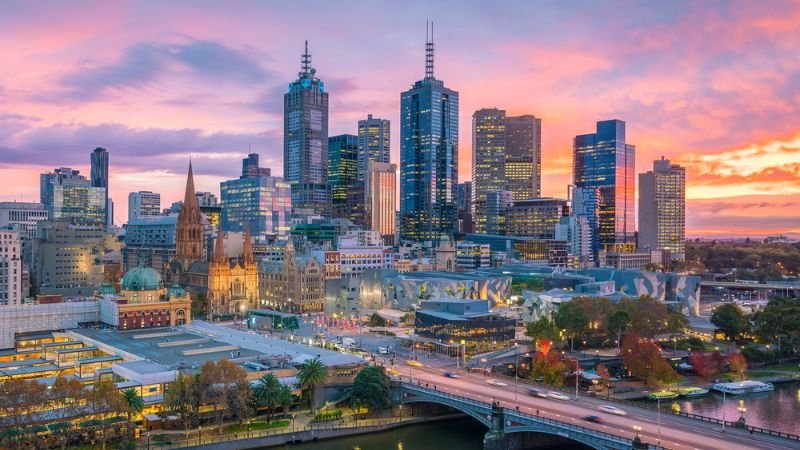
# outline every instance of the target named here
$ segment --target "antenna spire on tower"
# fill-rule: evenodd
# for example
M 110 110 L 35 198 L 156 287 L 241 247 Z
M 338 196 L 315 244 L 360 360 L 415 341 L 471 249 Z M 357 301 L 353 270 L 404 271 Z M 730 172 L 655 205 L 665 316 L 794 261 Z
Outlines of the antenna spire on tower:
M 425 71 L 426 69 L 425 76 L 426 79 L 434 79 L 434 54 L 433 31 L 433 21 L 430 21 L 430 27 L 427 20 L 426 22 L 426 44 Z
M 301 66 L 304 75 L 308 75 L 311 68 L 311 54 L 308 53 L 308 42 L 309 41 L 305 40 L 305 50 L 301 58 Z

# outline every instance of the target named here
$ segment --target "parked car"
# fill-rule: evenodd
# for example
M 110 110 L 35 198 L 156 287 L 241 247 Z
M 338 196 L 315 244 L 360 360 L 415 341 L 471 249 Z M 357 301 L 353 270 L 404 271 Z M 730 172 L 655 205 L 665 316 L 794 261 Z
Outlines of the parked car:
M 508 384 L 504 382 L 494 379 L 490 379 L 486 381 L 489 384 L 500 387 L 504 387 L 508 386 Z
M 601 417 L 594 415 L 591 415 L 583 417 L 583 420 L 594 423 L 603 423 L 603 419 Z
M 624 416 L 628 414 L 623 410 L 619 408 L 609 405 L 599 405 L 598 410 L 611 414 L 622 416 Z
M 559 400 L 563 400 L 565 401 L 570 399 L 570 397 L 569 396 L 559 392 L 551 391 L 552 392 L 548 392 L 547 397 Z

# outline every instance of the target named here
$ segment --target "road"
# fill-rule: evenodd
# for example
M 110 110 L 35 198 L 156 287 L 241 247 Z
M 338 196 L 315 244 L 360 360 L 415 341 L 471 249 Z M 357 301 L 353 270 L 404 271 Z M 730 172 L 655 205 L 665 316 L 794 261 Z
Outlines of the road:
M 519 384 L 517 394 L 513 382 L 504 387 L 487 384 L 488 377 L 478 373 L 458 372 L 462 376 L 456 379 L 443 376 L 441 368 L 415 367 L 402 363 L 395 366 L 403 379 L 417 381 L 445 392 L 487 402 L 498 401 L 502 407 L 514 408 L 518 405 L 521 411 L 531 414 L 538 413 L 544 417 L 573 423 L 630 438 L 635 437 L 634 426 L 640 426 L 643 441 L 653 444 L 659 443 L 658 424 L 659 420 L 657 411 L 629 406 L 622 407 L 628 414 L 624 417 L 598 411 L 597 406 L 604 404 L 610 404 L 599 399 L 582 396 L 576 401 L 573 393 L 569 401 L 542 398 L 529 395 L 525 384 Z M 743 430 L 727 428 L 724 433 L 719 424 L 706 423 L 661 411 L 660 417 L 660 445 L 671 449 L 722 450 L 750 450 L 754 449 L 781 450 L 800 447 L 800 443 L 758 434 L 752 435 Z M 581 419 L 589 415 L 601 416 L 604 422 L 600 424 L 591 423 Z

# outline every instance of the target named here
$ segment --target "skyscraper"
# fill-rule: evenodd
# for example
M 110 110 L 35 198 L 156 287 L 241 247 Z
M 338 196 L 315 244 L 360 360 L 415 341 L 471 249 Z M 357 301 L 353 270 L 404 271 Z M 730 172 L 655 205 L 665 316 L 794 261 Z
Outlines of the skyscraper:
M 109 194 L 108 190 L 109 186 L 109 154 L 106 149 L 99 147 L 94 149 L 91 155 L 91 163 L 90 178 L 92 187 L 101 187 L 105 189 L 105 195 L 103 203 L 104 213 L 104 222 L 107 227 L 113 225 L 113 215 L 109 210 Z
M 270 168 L 263 167 L 265 168 L 260 167 L 259 160 L 259 153 L 251 153 L 246 156 L 242 161 L 242 173 L 241 178 L 252 178 L 262 176 L 270 176 L 271 172 Z
M 73 221 L 85 223 L 106 224 L 106 188 L 92 186 L 91 181 L 82 176 L 79 171 L 68 168 L 59 168 L 49 173 L 40 174 L 40 201 L 48 211 L 48 219 L 53 220 L 60 220 Z
M 220 187 L 222 211 L 221 216 L 222 231 L 244 232 L 249 230 L 256 240 L 265 240 L 271 237 L 288 235 L 291 216 L 291 188 L 282 178 L 256 174 L 265 173 L 263 169 L 255 166 L 258 170 L 245 170 L 249 159 L 243 159 L 243 176 L 237 179 L 220 182 Z M 244 176 L 251 173 L 256 176 Z
M 541 197 L 541 119 L 531 115 L 507 116 L 505 122 L 505 167 L 506 189 L 512 192 L 513 200 L 523 200 Z
M 571 190 L 572 205 L 571 203 L 571 216 L 579 217 L 583 217 L 585 220 L 588 236 L 586 240 L 589 246 L 590 252 L 589 251 L 590 259 L 586 262 L 593 262 L 598 260 L 600 246 L 598 233 L 600 193 L 599 189 L 593 188 L 577 188 L 572 185 Z
M 328 95 L 321 80 L 315 77 L 316 70 L 311 67 L 311 56 L 308 52 L 308 41 L 301 59 L 302 65 L 297 79 L 289 85 L 289 90 L 284 96 L 284 179 L 291 184 L 292 194 L 292 204 L 294 208 L 312 209 L 315 213 L 330 218 L 330 193 L 328 187 Z
M 369 161 L 365 184 L 365 204 L 366 210 L 365 215 L 370 229 L 378 231 L 387 245 L 393 244 L 393 240 L 395 232 L 396 204 L 396 176 L 397 166 L 393 164 Z
M 597 121 L 596 133 L 576 136 L 574 140 L 573 165 L 573 184 L 578 188 L 591 188 L 599 190 L 598 213 L 598 233 L 599 243 L 602 248 L 611 251 L 632 251 L 635 247 L 635 146 L 626 143 L 626 129 L 625 122 L 620 120 Z
M 128 203 L 128 222 L 140 217 L 157 215 L 161 214 L 160 198 L 160 194 L 148 191 L 129 192 Z
M 685 169 L 678 165 L 673 165 L 662 156 L 661 160 L 655 160 L 653 164 L 653 170 L 639 174 L 639 194 L 638 225 L 639 229 L 638 244 L 640 248 L 652 250 L 669 250 L 672 259 L 684 260 L 685 256 Z
M 385 119 L 375 118 L 369 113 L 367 120 L 359 120 L 358 125 L 358 181 L 364 181 L 367 170 L 368 161 L 374 161 L 384 163 L 390 163 L 390 121 Z
M 8 228 L 0 228 L 0 305 L 15 305 L 22 304 L 24 299 L 22 295 L 23 291 L 23 284 L 22 275 L 23 271 L 22 256 L 22 252 L 20 242 L 20 232 L 17 230 L 12 230 Z
M 328 179 L 331 192 L 332 218 L 350 218 L 350 211 L 347 205 L 347 195 L 355 186 L 357 180 L 359 139 L 356 135 L 344 134 L 330 137 L 328 141 Z
M 541 190 L 540 181 L 541 166 L 540 162 L 541 152 L 541 120 L 531 115 L 511 117 L 506 115 L 506 111 L 495 108 L 477 110 L 473 116 L 473 155 L 472 176 L 474 189 L 472 211 L 477 233 L 486 233 L 487 209 L 485 205 L 487 192 L 502 190 L 511 192 L 513 200 L 526 200 L 540 197 Z
M 407 91 L 401 93 L 401 159 L 400 202 L 401 238 L 413 241 L 429 241 L 438 242 L 443 235 L 452 235 L 456 226 L 456 196 L 458 172 L 458 92 L 444 87 L 444 81 L 434 78 L 434 46 L 432 36 L 426 40 L 426 71 L 424 79 L 418 81 Z

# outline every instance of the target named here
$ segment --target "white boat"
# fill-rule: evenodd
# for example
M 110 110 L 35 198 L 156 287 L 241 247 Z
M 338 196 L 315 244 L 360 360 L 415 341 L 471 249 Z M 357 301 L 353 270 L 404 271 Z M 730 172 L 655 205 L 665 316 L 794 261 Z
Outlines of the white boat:
M 774 391 L 774 387 L 773 384 L 750 380 L 744 380 L 746 381 L 723 383 L 717 383 L 713 385 L 712 389 L 721 392 L 732 395 L 737 395 L 750 393 Z

